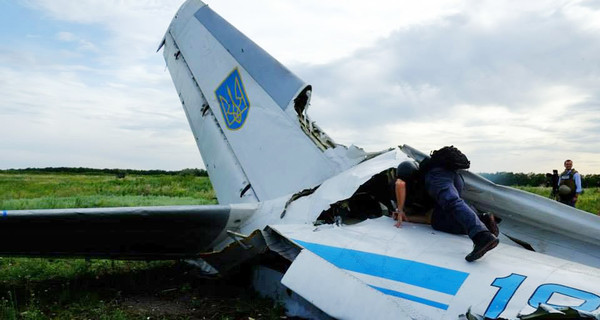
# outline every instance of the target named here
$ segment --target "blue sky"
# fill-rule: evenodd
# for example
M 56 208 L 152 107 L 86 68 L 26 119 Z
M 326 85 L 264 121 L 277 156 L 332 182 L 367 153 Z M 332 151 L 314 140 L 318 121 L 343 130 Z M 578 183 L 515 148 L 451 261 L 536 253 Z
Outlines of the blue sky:
M 542 0 L 533 2 L 511 1 L 424 0 L 420 1 L 329 1 L 221 0 L 207 4 L 314 87 L 310 116 L 340 144 L 357 144 L 370 152 L 405 143 L 426 151 L 453 143 L 470 156 L 475 171 L 549 172 L 562 167 L 562 160 L 571 157 L 581 173 L 600 173 L 600 4 L 596 1 L 572 1 Z M 106 168 L 175 169 L 204 167 L 160 53 L 155 52 L 172 16 L 183 1 L 165 0 L 117 1 L 81 0 L 2 0 L 0 4 L 0 105 L 4 136 L 0 141 L 0 168 L 64 166 Z
M 46 58 L 60 63 L 74 65 L 80 64 L 93 65 L 99 63 L 98 58 L 102 49 L 102 41 L 110 35 L 98 25 L 91 25 L 57 20 L 45 15 L 42 11 L 34 9 L 19 1 L 2 1 L 1 6 L 0 19 L 1 35 L 5 45 L 4 50 L 34 52 L 48 54 Z M 86 51 L 85 54 L 75 55 L 66 55 L 65 51 Z

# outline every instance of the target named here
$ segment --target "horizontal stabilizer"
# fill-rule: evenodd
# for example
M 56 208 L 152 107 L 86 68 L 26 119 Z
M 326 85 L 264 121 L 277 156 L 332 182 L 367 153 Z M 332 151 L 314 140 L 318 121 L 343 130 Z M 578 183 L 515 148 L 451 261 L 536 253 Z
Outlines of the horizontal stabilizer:
M 196 257 L 198 253 L 206 251 L 227 226 L 232 207 L 223 205 L 197 206 L 130 207 L 114 208 L 64 209 L 40 210 L 3 210 L 0 219 L 0 256 L 77 257 L 159 260 Z

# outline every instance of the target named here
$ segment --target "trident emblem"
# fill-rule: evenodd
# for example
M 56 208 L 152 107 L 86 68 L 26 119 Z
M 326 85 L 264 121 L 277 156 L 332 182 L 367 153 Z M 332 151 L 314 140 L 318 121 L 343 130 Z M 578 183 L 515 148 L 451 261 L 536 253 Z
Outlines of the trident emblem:
M 219 102 L 221 109 L 227 128 L 231 130 L 236 130 L 242 127 L 247 117 L 250 106 L 250 103 L 246 94 L 238 69 L 236 67 L 218 87 L 215 91 L 216 97 Z

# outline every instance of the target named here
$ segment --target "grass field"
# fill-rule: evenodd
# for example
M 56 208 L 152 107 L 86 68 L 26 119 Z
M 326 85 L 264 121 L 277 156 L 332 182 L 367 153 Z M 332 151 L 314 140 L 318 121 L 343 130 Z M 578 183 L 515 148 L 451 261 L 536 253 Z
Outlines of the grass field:
M 236 277 L 219 281 L 201 279 L 194 275 L 195 270 L 184 263 L 174 261 L 148 262 L 70 259 L 9 258 L 0 258 L 0 320 L 23 319 L 232 319 L 255 318 L 278 319 L 284 315 L 283 309 L 267 299 L 260 298 L 250 289 L 243 271 Z M 216 199 L 208 178 L 188 175 L 128 175 L 122 180 L 110 175 L 0 173 L 0 210 L 62 208 L 204 204 L 216 204 Z
M 242 319 L 250 317 L 257 319 L 278 319 L 284 315 L 283 309 L 267 299 L 261 299 L 249 289 L 243 270 L 238 277 L 217 281 L 204 280 L 194 276 L 195 270 L 184 263 L 172 261 L 160 262 L 145 262 L 69 259 L 10 258 L 0 258 L 0 319 L 220 319 Z M 110 175 L 0 173 L 0 210 L 27 209 L 194 204 L 215 204 L 216 200 L 208 178 L 189 175 L 127 175 L 123 180 Z M 577 204 L 578 208 L 594 213 L 600 212 L 600 189 L 588 189 Z M 546 197 L 551 193 L 549 188 L 522 187 L 527 191 Z
M 600 214 L 600 188 L 586 188 L 583 194 L 579 196 L 576 204 L 576 208 L 585 211 L 595 214 Z M 551 192 L 551 188 L 543 187 L 516 187 L 522 190 L 537 194 L 544 197 L 549 197 Z
M 43 174 L 18 174 L 0 173 L 0 209 L 25 209 L 91 207 L 140 206 L 190 204 L 212 204 L 216 203 L 215 195 L 208 178 L 182 175 L 178 176 L 161 175 L 151 176 L 141 176 L 128 175 L 120 180 L 113 175 Z

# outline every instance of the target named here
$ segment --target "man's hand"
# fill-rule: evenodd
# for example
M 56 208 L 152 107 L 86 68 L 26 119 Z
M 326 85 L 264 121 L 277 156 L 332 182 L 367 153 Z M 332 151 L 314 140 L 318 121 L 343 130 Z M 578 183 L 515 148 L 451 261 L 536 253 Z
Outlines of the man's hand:
M 402 222 L 405 221 L 409 221 L 404 211 L 402 210 L 397 210 L 395 211 L 394 211 L 392 216 L 394 220 L 396 220 L 395 226 L 398 228 L 402 226 Z

